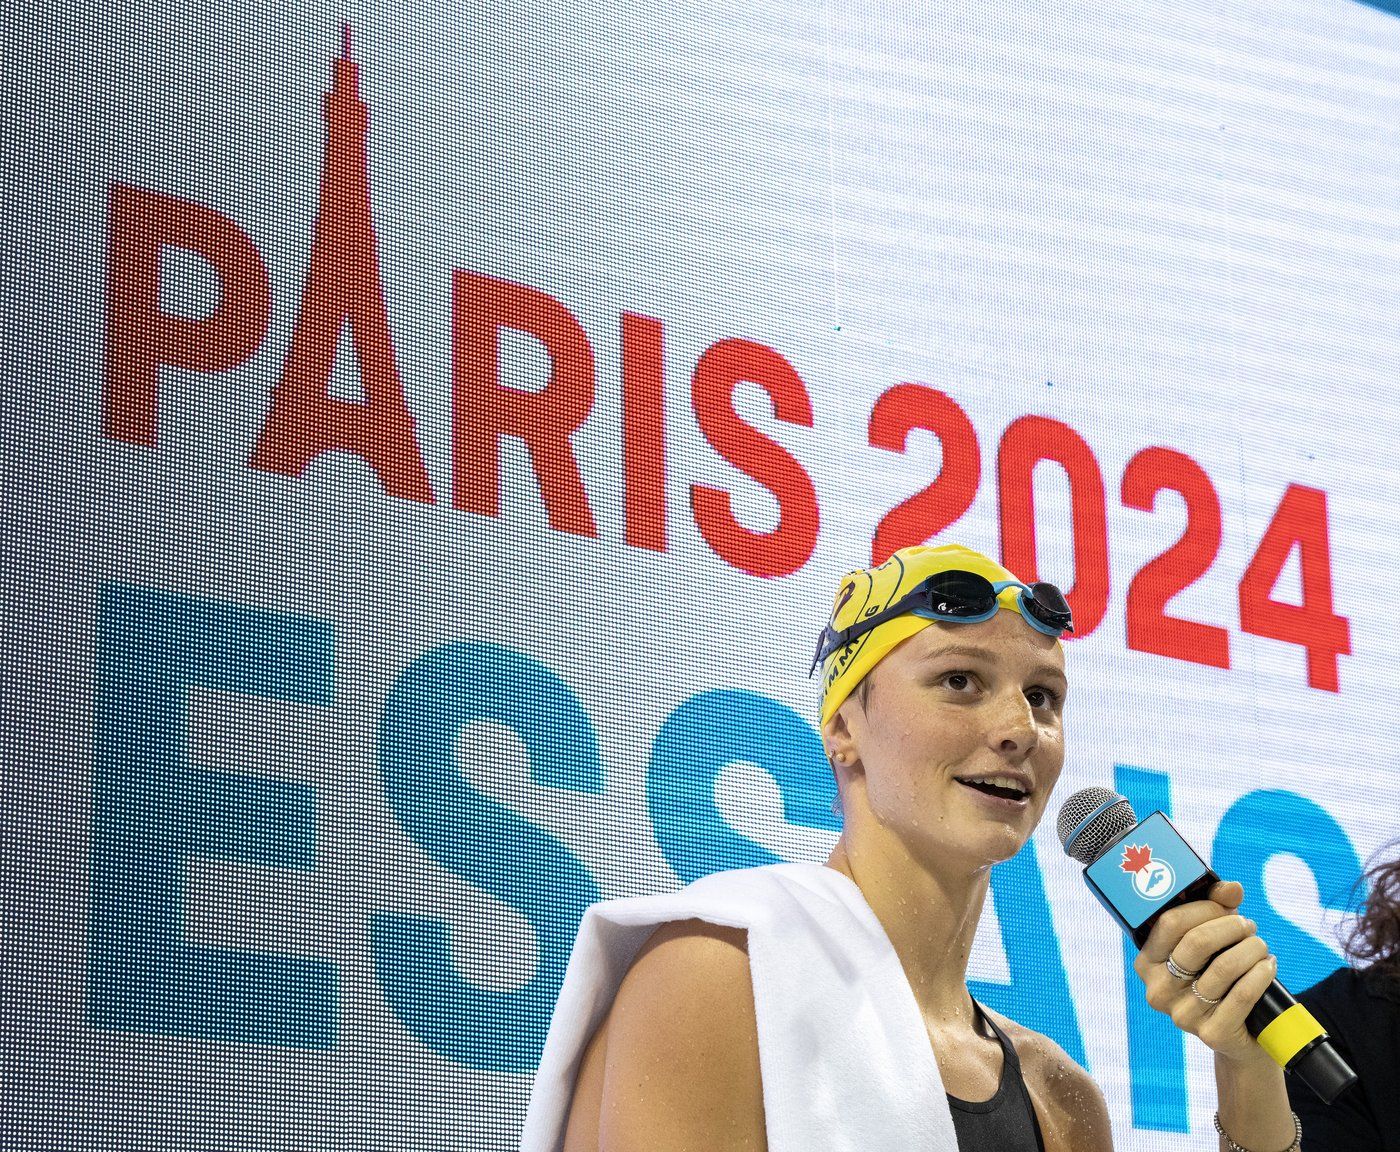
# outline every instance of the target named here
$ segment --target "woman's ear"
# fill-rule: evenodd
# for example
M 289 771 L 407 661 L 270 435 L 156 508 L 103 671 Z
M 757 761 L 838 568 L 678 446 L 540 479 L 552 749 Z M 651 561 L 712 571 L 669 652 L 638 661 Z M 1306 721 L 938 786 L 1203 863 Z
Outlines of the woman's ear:
M 823 741 L 827 757 L 834 763 L 850 767 L 859 762 L 859 756 L 855 746 L 854 738 L 844 714 L 846 705 L 844 701 L 827 723 L 823 730 Z

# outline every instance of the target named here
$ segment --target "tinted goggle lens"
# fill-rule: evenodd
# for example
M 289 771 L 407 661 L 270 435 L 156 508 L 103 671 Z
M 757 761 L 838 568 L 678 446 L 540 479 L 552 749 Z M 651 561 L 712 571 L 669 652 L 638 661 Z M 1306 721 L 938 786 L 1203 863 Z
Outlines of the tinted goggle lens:
M 1045 582 L 1037 582 L 1031 586 L 1030 596 L 1022 598 L 1022 606 L 1032 613 L 1040 621 L 1050 626 L 1066 630 L 1073 631 L 1071 612 L 1065 597 L 1055 585 Z
M 992 610 L 996 596 L 991 582 L 976 573 L 958 571 L 945 571 L 929 578 L 927 585 L 931 594 L 931 606 L 941 614 L 956 617 L 982 615 Z

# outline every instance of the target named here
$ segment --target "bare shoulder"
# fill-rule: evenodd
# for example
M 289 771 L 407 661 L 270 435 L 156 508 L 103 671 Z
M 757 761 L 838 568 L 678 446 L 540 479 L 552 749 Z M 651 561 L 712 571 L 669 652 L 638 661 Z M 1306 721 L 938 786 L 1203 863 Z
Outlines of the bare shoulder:
M 747 930 L 694 919 L 665 922 L 656 928 L 639 949 L 621 983 L 610 1015 L 631 1015 L 634 1019 L 658 1011 L 684 1014 L 692 1011 L 708 1017 L 717 1010 L 731 1024 L 744 1025 L 754 1016 L 751 974 L 748 961 Z M 757 1042 L 756 1020 L 753 1021 L 753 1040 Z
M 1112 1152 L 1112 1134 L 1106 1104 L 1101 1090 L 1086 1070 L 1074 1060 L 1050 1037 L 1025 1027 L 1001 1014 L 985 1009 L 1005 1032 L 1015 1048 L 1021 1063 L 1023 1077 L 1036 1109 L 1047 1152 Z
M 661 1152 L 688 1147 L 726 1147 L 741 1152 L 762 1152 L 766 1147 L 757 1032 L 746 931 L 698 920 L 672 921 L 658 927 L 639 950 L 621 984 L 606 1021 L 607 1037 L 599 1127 L 599 1152 Z
M 669 954 L 684 952 L 691 959 L 698 958 L 728 960 L 732 967 L 742 967 L 747 977 L 747 960 L 741 965 L 734 964 L 735 952 L 747 957 L 747 930 L 696 919 L 670 921 L 660 924 L 638 951 L 628 972 L 628 978 L 650 957 L 664 950 Z

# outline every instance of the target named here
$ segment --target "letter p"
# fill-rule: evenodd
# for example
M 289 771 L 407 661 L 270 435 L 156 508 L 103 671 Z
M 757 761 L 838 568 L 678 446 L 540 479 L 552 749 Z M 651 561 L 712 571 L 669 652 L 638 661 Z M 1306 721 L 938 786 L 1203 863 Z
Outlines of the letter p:
M 250 239 L 234 221 L 211 208 L 162 194 L 113 182 L 109 194 L 109 242 L 105 342 L 104 436 L 153 447 L 156 442 L 159 367 L 167 365 L 203 372 L 225 371 L 247 360 L 263 342 L 270 314 L 270 290 L 265 266 Z M 191 250 L 213 266 L 221 285 L 221 300 L 209 315 L 199 318 L 176 317 L 160 309 L 160 256 L 166 245 Z

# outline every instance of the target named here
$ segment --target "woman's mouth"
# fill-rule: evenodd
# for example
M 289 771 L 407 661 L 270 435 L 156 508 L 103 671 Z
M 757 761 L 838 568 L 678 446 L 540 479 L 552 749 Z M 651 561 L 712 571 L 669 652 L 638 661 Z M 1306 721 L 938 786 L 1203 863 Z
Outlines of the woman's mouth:
M 959 784 L 971 791 L 977 793 L 987 801 L 1001 808 L 1022 809 L 1027 805 L 1030 794 L 1029 785 L 1018 778 L 1002 775 L 990 775 L 988 776 L 955 778 Z

